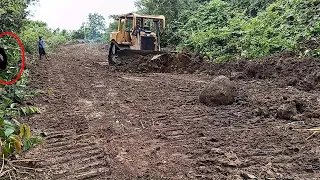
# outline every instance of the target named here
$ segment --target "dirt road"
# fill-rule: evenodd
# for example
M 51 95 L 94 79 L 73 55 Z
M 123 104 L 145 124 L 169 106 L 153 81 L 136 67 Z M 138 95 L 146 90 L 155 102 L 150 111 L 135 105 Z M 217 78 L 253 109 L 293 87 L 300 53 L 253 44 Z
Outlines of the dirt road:
M 48 132 L 44 146 L 39 146 L 28 153 L 26 157 L 37 157 L 43 159 L 37 166 L 48 168 L 41 175 L 41 179 L 243 179 L 256 178 L 303 179 L 320 178 L 320 135 L 306 140 L 310 133 L 294 130 L 317 127 L 319 123 L 315 107 L 319 107 L 319 89 L 305 91 L 297 87 L 283 85 L 274 79 L 244 78 L 234 79 L 238 86 L 239 94 L 235 103 L 229 106 L 207 107 L 199 103 L 198 96 L 202 89 L 212 80 L 213 76 L 206 75 L 163 73 L 123 73 L 112 70 L 106 62 L 106 49 L 101 45 L 89 45 L 79 44 L 62 47 L 49 61 L 43 60 L 32 66 L 32 87 L 40 89 L 45 93 L 30 102 L 43 109 L 43 113 L 23 120 L 33 127 L 34 132 Z M 285 120 L 275 116 L 279 107 L 291 99 L 306 102 L 302 106 L 307 108 L 293 119 Z

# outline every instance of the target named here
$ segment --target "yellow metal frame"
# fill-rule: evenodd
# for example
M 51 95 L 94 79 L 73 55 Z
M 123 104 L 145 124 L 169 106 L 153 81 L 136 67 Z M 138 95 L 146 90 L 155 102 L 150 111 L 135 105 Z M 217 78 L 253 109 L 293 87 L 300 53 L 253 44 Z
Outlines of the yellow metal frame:
M 155 19 L 162 20 L 163 22 L 162 32 L 163 30 L 164 32 L 166 25 L 166 20 L 164 16 L 162 15 L 157 16 L 149 15 L 142 15 L 134 13 L 130 13 L 126 14 L 118 16 L 118 18 L 119 20 L 129 18 L 133 18 L 134 22 L 133 23 L 134 26 L 136 26 L 136 19 L 138 18 L 151 19 Z
M 130 46 L 130 49 L 134 49 L 138 50 L 140 49 L 137 37 L 133 36 L 133 34 L 132 33 L 136 31 L 137 23 L 137 18 L 142 18 L 143 20 L 148 19 L 156 19 L 162 21 L 162 27 L 159 28 L 162 33 L 165 29 L 166 24 L 166 20 L 164 16 L 162 15 L 158 16 L 146 15 L 141 15 L 133 13 L 129 13 L 127 14 L 119 15 L 118 18 L 118 30 L 117 32 L 113 32 L 110 36 L 111 40 L 116 42 L 120 45 L 125 45 Z M 132 19 L 132 32 L 130 33 L 126 31 L 126 24 L 128 19 Z M 155 43 L 156 43 L 156 49 L 154 50 L 158 50 L 158 38 Z M 155 36 L 156 35 L 153 31 L 151 34 Z M 124 20 L 122 27 L 121 26 L 122 20 Z

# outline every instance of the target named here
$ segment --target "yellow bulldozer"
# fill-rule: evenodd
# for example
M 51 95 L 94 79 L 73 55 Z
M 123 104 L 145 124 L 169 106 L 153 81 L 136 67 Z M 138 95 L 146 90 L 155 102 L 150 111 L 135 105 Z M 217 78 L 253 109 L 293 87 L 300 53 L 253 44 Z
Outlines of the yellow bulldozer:
M 119 65 L 123 64 L 120 57 L 125 56 L 129 56 L 133 54 L 147 55 L 152 54 L 158 56 L 166 52 L 161 51 L 160 40 L 161 40 L 160 35 L 164 31 L 166 23 L 164 16 L 141 15 L 133 13 L 127 14 L 118 16 L 118 27 L 117 31 L 111 33 L 110 38 L 109 52 L 108 57 L 108 61 L 110 65 Z

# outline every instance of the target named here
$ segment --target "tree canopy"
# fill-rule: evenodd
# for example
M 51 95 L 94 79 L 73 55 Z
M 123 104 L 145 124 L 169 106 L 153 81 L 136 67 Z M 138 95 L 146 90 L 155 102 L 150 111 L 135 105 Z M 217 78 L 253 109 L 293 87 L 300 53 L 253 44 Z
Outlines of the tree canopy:
M 103 16 L 97 13 L 90 13 L 88 16 L 87 22 L 82 23 L 81 27 L 77 30 L 73 32 L 72 37 L 74 39 L 85 39 L 96 42 L 101 42 L 103 39 L 104 34 L 106 30 L 105 19 Z

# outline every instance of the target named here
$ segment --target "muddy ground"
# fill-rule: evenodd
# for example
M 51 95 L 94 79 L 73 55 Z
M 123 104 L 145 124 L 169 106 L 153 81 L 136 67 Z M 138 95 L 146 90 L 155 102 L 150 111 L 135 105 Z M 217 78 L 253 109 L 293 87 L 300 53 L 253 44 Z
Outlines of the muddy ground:
M 319 77 L 320 59 L 302 59 L 291 53 L 284 53 L 256 61 L 238 61 L 217 65 L 208 64 L 201 58 L 186 54 L 182 55 L 183 63 L 169 61 L 166 67 L 160 70 L 151 62 L 141 65 L 128 65 L 116 69 L 108 66 L 106 49 L 103 45 L 95 44 L 90 45 L 76 44 L 60 48 L 48 60 L 41 60 L 29 66 L 32 72 L 32 88 L 39 89 L 44 92 L 29 103 L 42 108 L 44 113 L 22 120 L 32 126 L 34 131 L 48 133 L 44 144 L 28 152 L 25 156 L 29 158 L 40 158 L 44 160 L 35 166 L 44 168 L 36 179 L 219 179 L 320 179 L 320 135 L 308 137 L 313 133 L 299 130 L 318 127 L 320 114 Z M 214 77 L 222 74 L 228 76 L 237 84 L 237 99 L 232 105 L 224 106 L 208 107 L 200 103 L 198 99 L 199 94 Z M 146 57 L 131 57 L 136 62 Z M 177 59 L 174 54 L 168 58 Z M 156 62 L 156 66 L 162 65 Z

